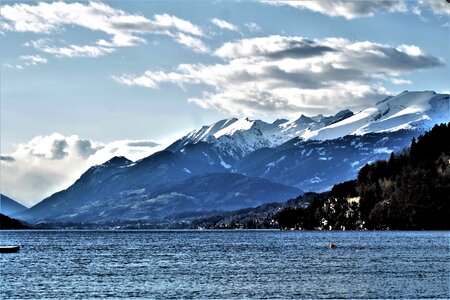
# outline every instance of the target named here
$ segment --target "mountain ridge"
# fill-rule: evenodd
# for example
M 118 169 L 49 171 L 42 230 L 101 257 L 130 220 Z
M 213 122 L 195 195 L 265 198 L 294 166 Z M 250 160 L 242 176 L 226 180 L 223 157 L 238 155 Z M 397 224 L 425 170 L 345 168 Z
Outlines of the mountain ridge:
M 320 192 L 328 189 L 336 183 L 354 178 L 362 166 L 375 160 L 388 158 L 392 152 L 401 152 L 411 141 L 435 122 L 450 120 L 449 95 L 430 92 L 406 92 L 384 99 L 371 108 L 355 114 L 346 109 L 333 116 L 316 115 L 312 117 L 302 116 L 293 120 L 278 119 L 271 123 L 257 120 L 230 118 L 197 129 L 177 140 L 165 149 L 140 160 L 133 162 L 123 157 L 116 157 L 101 165 L 93 166 L 70 187 L 45 199 L 21 216 L 26 220 L 44 220 L 55 221 L 74 220 L 79 216 L 86 216 L 85 221 L 95 221 L 95 217 L 106 220 L 143 218 L 147 220 L 163 219 L 170 215 L 177 215 L 194 210 L 208 212 L 217 210 L 213 203 L 227 198 L 229 203 L 238 203 L 233 209 L 243 208 L 247 205 L 265 204 L 259 200 L 270 202 L 287 200 L 286 195 L 288 191 L 300 194 L 304 191 Z M 246 189 L 246 184 L 253 184 L 255 196 L 261 190 L 270 194 L 273 200 L 266 198 L 256 199 L 248 192 L 244 198 L 238 195 Z M 219 185 L 217 177 L 228 183 L 229 193 Z M 211 198 L 207 192 L 214 194 L 205 184 L 212 186 L 221 191 Z M 138 212 L 133 207 L 144 207 L 144 212 Z M 176 208 L 175 202 L 185 210 Z M 191 203 L 195 209 L 190 208 L 186 203 Z M 225 205 L 220 210 L 231 209 Z M 47 218 L 40 218 L 40 214 L 45 214 Z M 204 207 L 194 205 L 206 203 Z M 89 210 L 95 214 L 88 216 Z
M 28 208 L 27 207 L 12 199 L 2 194 L 0 194 L 0 213 L 5 214 L 3 215 L 11 216 L 16 214 L 27 210 Z
M 293 138 L 300 138 L 304 140 L 323 140 L 334 139 L 350 135 L 363 135 L 367 133 L 376 133 L 386 131 L 396 131 L 402 129 L 430 129 L 434 124 L 444 122 L 450 117 L 449 94 L 438 94 L 433 91 L 405 91 L 395 96 L 389 96 L 374 105 L 355 114 L 347 108 L 331 116 L 326 117 L 320 114 L 315 116 L 308 116 L 302 115 L 298 118 L 292 120 L 278 119 L 271 123 L 247 118 L 236 119 L 238 118 L 225 119 L 192 131 L 166 148 L 171 151 L 179 151 L 184 146 L 190 143 L 219 141 L 226 135 L 232 140 L 237 132 L 246 133 L 252 133 L 252 130 L 258 130 L 267 141 L 259 144 L 263 146 L 256 148 L 275 147 Z M 382 126 L 375 127 L 375 123 L 383 122 Z

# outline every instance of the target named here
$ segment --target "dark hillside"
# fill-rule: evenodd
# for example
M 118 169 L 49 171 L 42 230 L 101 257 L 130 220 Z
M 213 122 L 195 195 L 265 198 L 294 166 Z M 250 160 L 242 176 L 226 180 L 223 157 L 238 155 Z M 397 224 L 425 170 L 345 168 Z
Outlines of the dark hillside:
M 360 171 L 358 175 L 357 191 L 360 196 L 361 215 L 368 228 L 417 229 L 450 229 L 450 129 L 449 124 L 437 125 L 429 132 L 412 141 L 410 149 L 404 153 L 397 155 L 392 154 L 388 161 L 379 161 L 373 164 L 364 166 Z
M 390 229 L 419 230 L 450 229 L 450 129 L 449 124 L 441 124 L 417 139 L 413 139 L 410 148 L 397 155 L 392 153 L 388 161 L 378 161 L 372 164 L 365 165 L 358 174 L 357 180 L 348 181 L 334 186 L 331 191 L 319 194 L 313 194 L 308 206 L 279 204 L 276 208 L 263 206 L 252 210 L 228 213 L 228 218 L 235 217 L 234 224 L 255 224 L 262 224 L 257 218 L 252 219 L 248 216 L 269 216 L 273 221 L 269 226 L 284 229 L 351 229 Z M 220 217 L 215 216 L 216 224 L 220 224 Z M 266 225 L 268 219 L 264 219 Z
M 24 229 L 29 229 L 31 228 L 23 224 L 19 221 L 11 218 L 2 214 L 0 214 L 0 230 L 5 230 Z

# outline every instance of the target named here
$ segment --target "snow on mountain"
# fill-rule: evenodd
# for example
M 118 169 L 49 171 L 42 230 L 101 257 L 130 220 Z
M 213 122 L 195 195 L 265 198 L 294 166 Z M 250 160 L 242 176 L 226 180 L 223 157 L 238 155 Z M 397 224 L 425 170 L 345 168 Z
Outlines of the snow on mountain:
M 435 124 L 445 122 L 449 122 L 450 118 L 449 94 L 437 94 L 431 91 L 419 92 L 410 92 L 406 91 L 394 97 L 389 97 L 379 102 L 374 106 L 366 109 L 352 116 L 324 127 L 317 130 L 308 130 L 299 137 L 305 140 L 313 139 L 316 140 L 326 140 L 339 138 L 348 135 L 363 135 L 369 133 L 392 132 L 404 129 L 425 130 L 430 128 Z
M 227 126 L 225 126 L 214 134 L 215 139 L 216 138 L 220 138 L 222 136 L 226 135 L 230 136 L 234 134 L 238 131 L 245 131 L 251 129 L 255 122 L 250 120 L 247 118 L 241 118 L 243 119 L 239 119 L 234 122 L 233 122 Z
M 168 150 L 177 151 L 189 144 L 195 144 L 201 142 L 213 143 L 220 149 L 232 157 L 238 159 L 256 150 L 263 148 L 272 148 L 280 145 L 291 139 L 298 137 L 304 140 L 327 140 L 339 138 L 348 135 L 363 135 L 369 133 L 391 132 L 403 129 L 424 130 L 431 128 L 435 123 L 450 122 L 449 94 L 437 94 L 431 91 L 417 92 L 410 92 L 406 91 L 396 96 L 391 96 L 356 114 L 348 110 L 343 110 L 332 116 L 308 116 L 302 115 L 298 118 L 292 120 L 278 119 L 271 124 L 260 120 L 251 120 L 247 118 L 236 118 L 226 119 L 193 131 L 170 146 Z
M 342 111 L 333 116 L 301 116 L 293 120 L 279 119 L 271 123 L 246 118 L 238 119 L 226 119 L 193 131 L 175 142 L 166 149 L 134 162 L 122 157 L 116 157 L 101 165 L 92 167 L 86 172 L 68 189 L 54 194 L 20 215 L 25 220 L 88 221 L 128 219 L 128 220 L 165 218 L 173 214 L 190 212 L 211 211 L 219 207 L 223 210 L 259 205 L 261 200 L 268 201 L 294 196 L 302 191 L 320 191 L 329 189 L 333 184 L 354 178 L 363 165 L 378 159 L 387 159 L 391 152 L 399 152 L 410 144 L 410 140 L 436 124 L 450 121 L 449 95 L 430 92 L 404 92 L 394 97 L 389 97 L 356 114 L 348 110 Z
M 268 123 L 258 120 L 251 120 L 247 118 L 237 119 L 233 118 L 220 121 L 211 125 L 200 128 L 191 132 L 171 145 L 167 149 L 171 151 L 179 151 L 189 144 L 195 144 L 200 142 L 204 142 L 214 144 L 224 153 L 236 159 L 240 158 L 253 151 L 263 148 L 276 146 L 294 137 L 294 135 L 282 134 L 280 126 L 288 120 L 277 120 L 272 123 Z
M 302 115 L 298 118 L 290 121 L 285 119 L 278 119 L 271 123 L 269 123 L 259 120 L 252 120 L 248 118 L 235 119 L 235 118 L 222 120 L 213 124 L 193 131 L 171 145 L 167 150 L 174 151 L 178 151 L 183 149 L 186 145 L 204 142 L 214 144 L 222 151 L 233 158 L 238 159 L 256 150 L 263 148 L 272 148 L 282 144 L 291 139 L 300 136 L 310 130 L 317 130 L 353 115 L 352 111 L 346 110 L 340 112 L 334 116 L 326 117 L 322 115 L 311 117 Z
M 353 116 L 353 112 L 349 110 L 344 110 L 337 113 L 336 115 L 327 117 L 320 114 L 320 115 L 309 117 L 302 115 L 298 119 L 286 122 L 280 125 L 281 133 L 283 137 L 289 137 L 281 142 L 285 142 L 292 138 L 301 136 L 308 132 L 315 131 L 325 127 L 332 124 Z
M 215 141 L 220 149 L 235 158 L 243 157 L 249 153 L 259 149 L 268 147 L 269 148 L 274 146 L 272 134 L 275 130 L 276 125 L 257 120 L 249 120 L 248 118 L 244 118 L 237 121 L 228 127 L 221 130 L 214 135 Z
M 228 119 L 222 120 L 213 124 L 209 126 L 203 126 L 202 128 L 195 130 L 191 132 L 186 136 L 182 138 L 182 142 L 180 146 L 184 146 L 190 143 L 197 143 L 201 141 L 206 141 L 209 137 L 213 136 L 218 132 L 222 131 L 222 130 L 227 128 L 231 125 L 232 125 L 239 120 L 236 118 L 232 118 Z
M 412 138 L 417 137 L 422 132 L 413 130 L 401 130 L 393 132 L 371 133 L 360 136 L 351 134 L 341 138 L 330 140 L 313 140 L 293 139 L 277 147 L 253 152 L 240 160 L 232 167 L 234 172 L 248 176 L 264 178 L 270 181 L 296 187 L 306 191 L 324 191 L 330 189 L 334 184 L 355 178 L 360 168 L 371 162 L 388 159 L 392 152 L 397 153 L 410 145 Z

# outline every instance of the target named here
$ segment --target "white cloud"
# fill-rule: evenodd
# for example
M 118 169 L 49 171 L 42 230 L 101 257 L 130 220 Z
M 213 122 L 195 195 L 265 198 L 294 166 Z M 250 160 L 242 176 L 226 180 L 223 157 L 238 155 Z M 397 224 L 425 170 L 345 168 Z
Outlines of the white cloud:
M 70 57 L 97 57 L 114 52 L 114 49 L 108 48 L 99 47 L 87 45 L 82 46 L 74 45 L 70 45 L 67 47 L 48 47 L 41 50 L 47 53 L 55 54 L 56 56 L 63 57 L 61 56 Z
M 135 14 L 129 14 L 122 10 L 113 8 L 100 2 L 76 3 L 54 2 L 50 3 L 40 2 L 35 5 L 21 3 L 10 5 L 4 5 L 0 7 L 0 31 L 5 32 L 30 32 L 38 34 L 51 34 L 62 32 L 66 26 L 78 26 L 96 32 L 101 32 L 109 36 L 110 40 L 100 39 L 88 45 L 66 45 L 62 46 L 52 45 L 48 39 L 44 45 L 30 44 L 42 51 L 59 56 L 66 56 L 70 57 L 81 56 L 97 57 L 114 51 L 113 48 L 139 45 L 147 42 L 141 35 L 148 34 L 167 35 L 179 43 L 181 34 L 200 37 L 205 36 L 201 28 L 186 20 L 167 14 L 157 14 L 151 19 Z M 198 50 L 198 43 L 183 43 L 189 47 L 192 45 L 194 50 Z
M 398 85 L 411 85 L 412 83 L 413 82 L 409 80 L 394 78 L 392 78 L 390 79 L 393 84 Z
M 38 64 L 45 64 L 47 63 L 47 59 L 41 56 L 37 55 L 23 55 L 18 58 L 26 62 L 25 64 L 37 65 Z
M 419 0 L 417 4 L 425 9 L 427 9 L 436 14 L 441 15 L 450 15 L 450 4 L 448 1 L 444 0 Z
M 94 45 L 94 46 L 87 45 L 81 46 L 76 45 L 60 46 L 59 47 L 51 45 L 50 41 L 46 39 L 41 39 L 37 40 L 31 41 L 25 44 L 46 53 L 55 55 L 57 57 L 97 57 L 105 55 L 114 52 L 116 48 L 111 48 L 99 46 Z
M 14 65 L 12 64 L 7 63 L 3 64 L 3 65 L 9 68 L 16 69 L 18 69 L 22 70 L 23 68 L 23 66 L 19 64 Z
M 153 23 L 151 27 L 156 26 L 161 27 L 165 30 L 173 31 L 171 29 L 175 29 L 178 31 L 191 34 L 197 36 L 203 36 L 204 34 L 200 27 L 194 25 L 190 22 L 171 15 L 165 14 L 160 15 L 155 15 Z M 151 28 L 147 28 L 150 29 L 151 32 Z
M 4 66 L 15 69 L 19 69 L 21 70 L 25 67 L 31 66 L 35 66 L 39 64 L 45 64 L 48 62 L 46 58 L 39 55 L 23 55 L 19 57 L 19 63 L 14 65 L 13 64 L 5 63 Z
M 261 31 L 261 27 L 257 24 L 253 22 L 249 22 L 244 24 L 247 28 L 249 31 L 253 32 L 257 32 Z
M 438 15 L 450 15 L 450 6 L 447 0 L 420 0 L 416 1 L 394 0 L 373 1 L 365 0 L 355 0 L 311 1 L 282 1 L 262 0 L 263 3 L 274 5 L 288 5 L 300 9 L 304 9 L 319 13 L 333 17 L 343 17 L 349 20 L 362 17 L 370 17 L 379 12 L 384 13 L 389 13 L 398 12 L 405 13 L 410 12 L 419 16 L 422 20 L 426 20 L 422 14 L 424 9 Z
M 199 39 L 183 33 L 179 33 L 176 38 L 175 41 L 181 44 L 193 49 L 193 51 L 200 53 L 207 53 L 210 51 L 208 47 L 204 45 L 204 43 Z
M 106 161 L 115 156 L 123 156 L 133 161 L 139 160 L 152 154 L 158 151 L 163 150 L 164 145 L 159 144 L 152 141 L 144 140 L 119 140 L 104 144 L 93 154 L 89 157 L 88 161 L 90 165 L 94 165 L 102 163 Z
M 405 44 L 398 46 L 398 49 L 402 52 L 406 53 L 407 55 L 419 57 L 424 55 L 424 53 L 418 46 L 410 45 L 403 45 Z
M 393 46 L 365 41 L 355 42 L 341 38 L 330 38 L 319 40 L 312 40 L 301 37 L 270 36 L 266 37 L 245 39 L 226 43 L 212 53 L 223 59 L 224 63 L 210 64 L 181 64 L 173 72 L 154 71 L 150 70 L 141 75 L 126 74 L 115 78 L 119 83 L 156 89 L 163 83 L 171 83 L 183 87 L 189 84 L 202 84 L 205 88 L 201 97 L 192 97 L 188 101 L 202 107 L 215 109 L 233 115 L 241 115 L 261 117 L 267 115 L 280 115 L 289 116 L 300 112 L 313 114 L 320 113 L 332 113 L 342 108 L 360 109 L 380 99 L 390 93 L 382 86 L 383 78 L 394 77 L 420 69 L 442 66 L 443 60 L 425 53 L 418 47 L 411 45 Z
M 419 17 L 422 21 L 427 22 L 430 20 L 425 16 L 424 12 L 430 12 L 436 15 L 441 16 L 450 16 L 450 3 L 445 0 L 418 0 L 420 1 L 411 2 L 410 9 L 411 12 Z
M 211 19 L 211 22 L 218 27 L 222 29 L 225 29 L 233 31 L 239 31 L 238 27 L 237 26 L 230 23 L 224 20 L 219 19 L 215 18 Z
M 164 148 L 163 146 L 147 140 L 123 140 L 103 143 L 81 138 L 75 135 L 69 136 L 54 133 L 46 136 L 38 136 L 26 143 L 16 145 L 16 149 L 13 153 L 1 156 L 0 164 L 1 170 L 1 192 L 28 205 L 32 205 L 55 192 L 67 188 L 85 171 L 92 165 L 101 164 L 115 156 L 124 156 L 131 160 L 138 160 Z
M 334 17 L 343 17 L 347 19 L 352 19 L 362 17 L 373 16 L 375 12 L 406 12 L 407 8 L 403 0 L 372 1 L 360 0 L 346 1 L 348 0 L 335 0 L 331 1 L 262 1 L 265 3 L 275 5 L 288 5 L 300 9 L 305 9 L 320 13 Z

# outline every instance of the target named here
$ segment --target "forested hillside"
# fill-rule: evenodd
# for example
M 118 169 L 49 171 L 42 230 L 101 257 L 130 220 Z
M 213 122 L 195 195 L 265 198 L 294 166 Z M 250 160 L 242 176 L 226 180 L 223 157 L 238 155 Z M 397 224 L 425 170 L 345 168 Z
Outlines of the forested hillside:
M 450 229 L 450 129 L 449 124 L 436 125 L 431 131 L 413 140 L 410 147 L 399 154 L 391 154 L 390 159 L 386 161 L 379 161 L 366 165 L 360 170 L 357 179 L 336 185 L 328 192 L 317 194 L 306 194 L 309 205 L 305 206 L 302 197 L 296 198 L 297 205 L 280 204 L 270 209 L 270 213 L 266 213 L 267 207 L 259 207 L 212 218 L 195 223 L 199 225 L 204 225 L 208 228 L 260 228 L 303 229 L 347 230 L 364 229 Z
M 437 125 L 429 132 L 413 141 L 409 150 L 399 155 L 392 154 L 388 161 L 379 161 L 373 164 L 364 166 L 358 174 L 357 191 L 360 197 L 360 204 L 361 216 L 368 228 L 425 229 L 437 229 L 450 228 L 450 131 L 449 124 Z
M 0 213 L 0 230 L 27 229 L 31 229 L 28 226 L 23 224 L 19 221 L 15 219 L 9 217 Z

